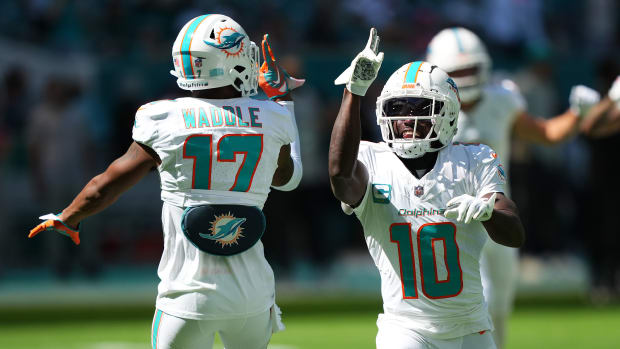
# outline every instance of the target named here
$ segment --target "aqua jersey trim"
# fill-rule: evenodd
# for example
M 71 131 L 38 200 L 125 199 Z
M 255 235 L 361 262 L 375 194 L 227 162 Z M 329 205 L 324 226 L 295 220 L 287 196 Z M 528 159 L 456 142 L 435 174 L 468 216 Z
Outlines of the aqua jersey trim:
M 186 79 L 194 79 L 194 76 L 190 48 L 191 50 L 191 45 L 192 37 L 199 25 L 209 14 L 198 17 L 192 21 L 187 30 L 185 34 L 181 43 L 181 47 L 180 51 L 182 58 L 182 63 L 184 74 Z

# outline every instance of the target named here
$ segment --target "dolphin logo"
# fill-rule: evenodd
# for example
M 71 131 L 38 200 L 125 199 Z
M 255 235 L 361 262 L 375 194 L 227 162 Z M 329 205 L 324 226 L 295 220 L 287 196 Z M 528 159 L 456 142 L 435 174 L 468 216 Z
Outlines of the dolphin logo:
M 234 47 L 239 47 L 245 37 L 246 36 L 237 32 L 233 32 L 233 33 L 229 35 L 223 36 L 223 40 L 221 40 L 219 44 L 212 43 L 208 42 L 205 40 L 203 40 L 206 44 L 216 48 L 224 50 L 233 48 Z
M 218 231 L 214 235 L 199 233 L 202 238 L 213 240 L 217 240 L 236 234 L 239 228 L 246 220 L 246 218 L 233 218 L 224 224 L 216 226 L 215 229 Z

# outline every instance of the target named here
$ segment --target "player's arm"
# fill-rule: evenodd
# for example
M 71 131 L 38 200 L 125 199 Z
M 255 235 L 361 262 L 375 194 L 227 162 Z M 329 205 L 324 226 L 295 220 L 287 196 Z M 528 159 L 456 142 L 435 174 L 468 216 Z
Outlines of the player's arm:
M 490 219 L 482 222 L 490 237 L 496 243 L 510 247 L 522 247 L 525 241 L 525 231 L 519 216 L 518 210 L 516 204 L 502 193 L 496 193 L 495 202 Z M 493 194 L 488 194 L 483 197 L 488 198 Z
M 281 147 L 278 159 L 278 166 L 274 174 L 272 181 L 271 186 L 278 190 L 287 191 L 295 189 L 299 184 L 303 174 L 303 170 L 299 142 L 299 137 L 294 115 L 294 106 L 291 91 L 301 86 L 305 83 L 305 79 L 297 79 L 292 77 L 277 63 L 270 45 L 268 34 L 265 34 L 261 43 L 263 59 L 263 63 L 259 71 L 259 85 L 261 88 L 270 99 L 286 107 L 291 114 L 292 120 L 295 130 L 294 141 L 287 145 Z
M 335 81 L 336 85 L 345 84 L 342 103 L 332 130 L 328 159 L 328 167 L 332 191 L 339 200 L 353 207 L 357 206 L 362 201 L 369 179 L 369 174 L 364 164 L 357 160 L 361 136 L 360 103 L 362 97 L 376 77 L 383 59 L 383 53 L 377 53 L 378 49 L 379 39 L 375 28 L 371 28 L 368 42 L 364 50 L 355 57 L 351 64 Z
M 28 237 L 32 237 L 44 230 L 54 230 L 70 236 L 77 245 L 79 241 L 79 223 L 85 218 L 99 212 L 112 204 L 124 192 L 141 180 L 146 174 L 160 163 L 159 156 L 151 149 L 134 141 L 126 153 L 115 161 L 102 173 L 91 179 L 68 207 L 63 210 L 56 220 L 50 218 L 32 230 Z
M 357 206 L 361 201 L 365 192 L 369 177 L 366 167 L 357 158 L 361 137 L 360 103 L 361 97 L 352 93 L 345 88 L 341 106 L 333 127 L 330 141 L 328 166 L 332 191 L 337 199 L 353 207 Z
M 479 197 L 466 194 L 458 196 L 447 202 L 447 206 L 444 215 L 446 218 L 453 219 L 460 223 L 469 224 L 473 221 L 479 221 L 483 224 L 492 240 L 500 244 L 511 247 L 521 247 L 524 242 L 524 229 L 520 220 L 516 205 L 501 192 L 490 192 Z
M 552 118 L 546 119 L 534 117 L 525 111 L 518 112 L 513 128 L 514 134 L 520 139 L 531 142 L 549 145 L 560 143 L 574 136 L 578 131 L 578 126 L 581 120 L 592 106 L 597 103 L 600 98 L 599 93 L 583 85 L 573 87 L 569 98 L 571 106 L 567 111 Z

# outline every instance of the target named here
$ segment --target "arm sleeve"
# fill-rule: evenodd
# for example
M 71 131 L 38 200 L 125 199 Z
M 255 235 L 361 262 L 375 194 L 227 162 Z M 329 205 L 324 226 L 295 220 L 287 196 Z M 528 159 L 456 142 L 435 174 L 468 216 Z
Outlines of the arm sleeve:
M 298 130 L 295 119 L 294 104 L 291 100 L 279 103 L 288 109 L 290 113 L 291 117 L 292 130 L 290 130 L 291 138 L 292 140 L 290 144 L 291 148 L 291 153 L 290 155 L 293 162 L 294 168 L 293 173 L 288 183 L 282 186 L 273 186 L 273 188 L 278 190 L 285 191 L 290 191 L 295 189 L 299 184 L 301 180 L 303 173 L 303 168 L 301 158 L 299 135 Z
M 474 159 L 478 164 L 478 165 L 474 173 L 474 185 L 476 197 L 481 197 L 489 193 L 500 192 L 505 193 L 506 173 L 497 154 L 489 146 L 481 145 L 478 151 L 474 155 Z

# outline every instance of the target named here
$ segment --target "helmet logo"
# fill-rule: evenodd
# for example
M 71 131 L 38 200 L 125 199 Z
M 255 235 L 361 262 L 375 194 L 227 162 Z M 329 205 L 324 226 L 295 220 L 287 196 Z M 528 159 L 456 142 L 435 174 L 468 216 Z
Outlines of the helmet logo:
M 453 79 L 451 78 L 449 78 L 446 80 L 449 85 L 451 90 L 455 93 L 459 102 L 461 102 L 457 86 Z
M 207 45 L 220 49 L 226 53 L 227 57 L 232 56 L 238 56 L 242 53 L 244 44 L 243 41 L 246 35 L 239 33 L 234 29 L 230 27 L 224 27 L 219 30 L 216 39 L 218 44 L 204 41 Z

